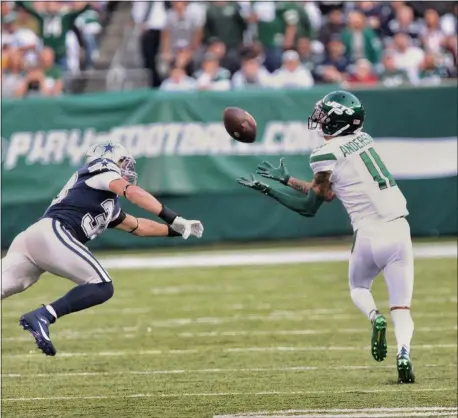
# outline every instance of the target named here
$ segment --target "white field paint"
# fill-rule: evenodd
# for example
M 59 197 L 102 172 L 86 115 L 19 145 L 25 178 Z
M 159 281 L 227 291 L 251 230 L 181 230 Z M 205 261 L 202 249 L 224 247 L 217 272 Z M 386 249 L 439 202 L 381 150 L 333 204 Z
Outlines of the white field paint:
M 184 338 L 233 337 L 268 336 L 276 335 L 281 336 L 310 336 L 332 334 L 368 334 L 368 328 L 349 328 L 347 329 L 318 329 L 274 330 L 258 331 L 254 330 L 250 331 L 230 331 L 190 332 L 184 332 L 173 335 Z M 95 329 L 88 331 L 65 331 L 53 333 L 54 340 L 70 340 L 93 339 L 107 339 L 106 334 L 116 334 L 116 339 L 132 339 L 153 332 L 151 327 L 122 327 L 118 328 Z M 435 328 L 421 327 L 415 329 L 415 333 L 440 333 L 450 331 L 457 331 L 457 326 L 439 327 Z M 1 339 L 2 343 L 30 341 L 30 335 L 25 335 L 18 337 L 7 337 Z
M 197 324 L 209 324 L 214 325 L 235 322 L 260 321 L 302 321 L 306 319 L 310 321 L 321 321 L 336 320 L 338 321 L 357 320 L 362 318 L 361 314 L 357 313 L 356 309 L 351 311 L 347 310 L 342 310 L 311 309 L 307 310 L 274 310 L 266 313 L 246 314 L 239 313 L 231 316 L 207 317 L 191 317 L 171 318 L 159 320 L 153 320 L 148 322 L 148 326 L 153 327 L 164 328 Z M 84 315 L 110 316 L 129 315 L 137 315 L 156 312 L 155 308 L 133 308 L 115 309 L 102 307 L 84 311 Z M 417 318 L 458 318 L 458 313 L 442 312 L 429 313 L 413 312 L 414 321 Z M 19 318 L 24 312 L 23 308 L 22 311 L 6 312 L 3 315 L 4 318 Z M 3 330 L 8 329 L 8 326 L 2 326 Z M 340 314 L 331 312 L 341 312 Z
M 396 369 L 396 365 L 387 365 L 367 366 L 360 365 L 356 366 L 331 366 L 327 367 L 309 366 L 284 367 L 274 368 L 232 368 L 196 369 L 154 370 L 132 371 L 106 372 L 73 372 L 51 373 L 26 374 L 16 373 L 7 373 L 0 376 L 6 378 L 18 379 L 23 378 L 27 379 L 32 378 L 56 378 L 60 377 L 64 378 L 71 377 L 119 376 L 134 375 L 138 376 L 161 375 L 200 374 L 217 374 L 240 373 L 295 373 L 319 371 L 350 371 L 376 369 Z M 438 366 L 434 364 L 420 366 L 427 368 L 455 368 L 456 366 L 452 364 L 442 366 Z
M 219 349 L 190 349 L 162 350 L 158 349 L 154 350 L 142 350 L 90 352 L 61 352 L 53 359 L 75 357 L 108 357 L 131 356 L 166 355 L 177 356 L 191 354 L 206 353 L 218 351 L 225 353 L 265 352 L 280 352 L 329 351 L 365 351 L 370 350 L 369 346 L 364 347 L 350 346 L 273 346 L 269 347 L 236 347 Z M 415 345 L 415 350 L 431 350 L 457 348 L 457 344 L 439 344 L 435 345 Z M 31 352 L 27 354 L 2 354 L 2 358 L 22 358 L 27 360 L 31 357 L 44 357 L 41 353 L 35 352 Z M 389 351 L 396 351 L 394 347 Z
M 378 412 L 370 413 L 364 413 L 352 414 L 354 413 L 347 414 L 337 413 L 325 414 L 321 413 L 317 414 L 313 413 L 309 414 L 279 415 L 250 415 L 251 418 L 283 418 L 287 417 L 296 418 L 397 418 L 407 417 L 411 418 L 416 417 L 443 417 L 450 418 L 457 417 L 457 413 L 453 411 L 434 411 L 422 412 L 408 411 L 404 412 L 400 411 L 401 412 L 383 413 Z M 222 416 L 214 416 L 214 418 L 242 418 L 247 416 L 245 415 L 226 415 Z
M 435 413 L 448 413 L 457 414 L 457 407 L 407 407 L 405 408 L 372 408 L 350 409 L 332 408 L 334 409 L 295 409 L 276 411 L 265 411 L 244 413 L 227 415 L 217 415 L 212 418 L 241 418 L 272 417 L 276 416 L 283 417 L 287 417 L 292 416 L 296 417 L 300 414 L 307 414 L 302 416 L 325 416 L 322 414 L 328 414 L 333 417 L 338 416 L 342 413 L 347 414 L 346 416 L 367 416 L 367 414 L 376 413 L 401 413 L 406 414 L 400 416 L 408 416 L 407 413 L 426 413 L 430 412 Z M 318 415 L 309 415 L 311 414 L 320 414 Z
M 190 332 L 183 332 L 178 334 L 179 337 L 188 338 L 192 338 L 201 337 L 205 338 L 214 337 L 239 337 L 262 336 L 278 335 L 285 336 L 298 336 L 305 335 L 310 336 L 328 334 L 365 334 L 369 332 L 366 328 L 351 328 L 347 329 L 339 329 L 335 330 L 329 329 L 322 329 L 318 330 L 312 329 L 287 330 L 247 331 L 222 331 L 198 332 L 194 333 Z M 453 326 L 451 327 L 444 327 L 430 328 L 426 327 L 422 328 L 416 328 L 414 333 L 428 333 L 452 331 L 457 331 L 457 326 Z
M 263 314 L 250 314 L 246 317 L 254 316 L 252 317 L 260 317 L 268 315 L 273 316 L 317 315 L 325 315 L 327 316 L 335 314 L 343 314 L 349 311 L 342 309 L 337 309 L 315 308 L 317 309 L 293 310 L 272 310 L 272 312 Z M 103 312 L 100 310 L 88 310 L 83 313 L 101 316 L 99 315 L 117 315 L 115 316 L 124 315 L 139 315 L 139 314 L 155 312 L 156 309 L 149 307 L 138 307 L 136 308 L 122 308 L 118 309 L 108 308 L 103 308 Z M 8 312 L 3 315 L 3 317 L 15 317 L 23 313 L 23 307 L 21 311 L 12 312 Z M 237 314 L 237 318 L 243 315 L 241 314 Z M 176 318 L 181 321 L 183 318 Z M 160 322 L 161 320 L 151 322 Z M 193 319 L 191 318 L 185 318 L 183 319 Z
M 329 396 L 329 391 L 266 391 L 264 392 L 207 392 L 185 393 L 156 393 L 136 394 L 124 395 L 120 393 L 115 395 L 87 396 L 68 396 L 46 397 L 31 397 L 9 398 L 2 398 L 3 402 L 52 401 L 79 400 L 94 400 L 117 399 L 122 398 L 126 399 L 135 398 L 166 398 L 197 397 L 217 397 L 266 396 L 286 396 L 309 395 L 322 395 Z M 394 388 L 374 389 L 333 390 L 333 394 L 348 394 L 363 393 L 365 394 L 399 392 L 399 387 Z M 451 391 L 455 392 L 457 388 L 412 388 L 404 392 L 447 392 Z
M 306 247 L 299 249 L 277 249 L 273 251 L 266 250 L 235 252 L 230 251 L 222 252 L 198 252 L 186 255 L 169 256 L 139 257 L 130 256 L 120 257 L 102 257 L 98 260 L 107 269 L 156 269 L 202 267 L 238 266 L 288 264 L 301 263 L 349 261 L 350 249 L 346 251 L 322 250 Z M 416 259 L 457 258 L 458 251 L 455 243 L 443 243 L 439 244 L 414 244 L 414 255 Z
M 394 417 L 414 417 L 448 416 L 457 416 L 457 407 L 413 407 L 411 408 L 373 408 L 351 409 L 307 409 L 299 410 L 267 411 L 214 416 L 213 418 L 266 418 L 268 417 L 273 418 L 296 417 L 294 418 L 327 417 L 369 417 L 373 418 Z
M 124 315 L 135 315 L 151 313 L 156 310 L 148 306 L 143 307 L 127 308 L 122 305 L 116 307 L 117 303 L 110 303 L 108 308 L 104 307 L 103 315 L 117 315 L 120 313 Z M 244 304 L 240 304 L 218 305 L 218 311 L 266 311 L 275 309 L 275 305 L 271 303 Z M 19 316 L 23 314 L 24 306 L 29 306 L 40 305 L 40 302 L 36 301 L 30 303 L 21 299 L 20 301 L 8 302 L 8 310 L 2 315 L 7 318 Z M 434 305 L 447 303 L 456 304 L 458 300 L 456 296 L 442 297 L 431 297 L 434 292 L 429 292 L 430 297 L 422 297 L 416 296 L 413 300 L 413 304 L 434 304 Z M 212 294 L 238 294 L 243 293 L 243 289 L 239 288 L 234 292 L 229 292 L 226 288 L 215 285 Z M 174 307 L 174 311 L 181 312 L 199 312 L 202 308 L 196 305 L 185 306 Z M 316 309 L 314 313 L 339 313 L 349 312 L 348 310 L 336 309 Z M 306 304 L 309 299 L 306 295 L 296 295 L 289 297 L 282 298 L 279 302 L 283 302 L 293 299 L 302 299 Z M 183 294 L 207 295 L 211 293 L 189 292 L 183 290 Z M 99 310 L 95 311 L 85 311 L 85 314 L 99 314 Z M 383 303 L 379 304 L 388 310 L 389 303 Z M 349 291 L 341 292 L 343 297 L 348 297 Z M 155 288 L 157 292 L 155 295 L 160 294 L 159 288 Z M 449 293 L 454 292 L 454 289 L 448 289 Z M 185 285 L 184 288 L 189 289 Z

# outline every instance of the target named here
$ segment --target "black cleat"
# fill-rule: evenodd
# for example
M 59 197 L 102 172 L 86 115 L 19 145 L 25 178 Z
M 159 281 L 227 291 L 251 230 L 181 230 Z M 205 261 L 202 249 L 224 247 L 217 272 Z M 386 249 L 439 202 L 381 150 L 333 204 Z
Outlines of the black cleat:
M 23 315 L 20 319 L 19 323 L 23 328 L 25 330 L 29 331 L 35 339 L 38 348 L 47 356 L 56 356 L 56 350 L 51 341 L 49 334 L 49 328 L 50 322 L 47 317 L 48 315 L 45 306 Z

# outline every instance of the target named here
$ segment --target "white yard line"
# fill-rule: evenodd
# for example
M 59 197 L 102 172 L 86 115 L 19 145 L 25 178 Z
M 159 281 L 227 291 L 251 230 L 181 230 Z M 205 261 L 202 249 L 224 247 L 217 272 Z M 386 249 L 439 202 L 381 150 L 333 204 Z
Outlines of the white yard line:
M 276 335 L 281 336 L 313 336 L 329 334 L 366 334 L 370 331 L 366 328 L 349 328 L 347 329 L 307 329 L 285 330 L 271 330 L 261 331 L 257 330 L 243 331 L 221 331 L 199 332 L 182 332 L 174 335 L 181 338 L 237 337 L 266 336 Z M 114 328 L 98 329 L 87 331 L 66 331 L 53 333 L 53 338 L 57 340 L 105 339 L 111 338 L 106 334 L 116 334 L 116 339 L 131 339 L 153 332 L 152 327 L 125 327 L 121 328 Z M 452 331 L 457 331 L 457 326 L 441 327 L 434 328 L 424 327 L 416 328 L 414 333 L 434 333 Z M 30 335 L 25 335 L 17 337 L 8 337 L 2 338 L 1 343 L 30 341 Z
M 99 260 L 106 269 L 153 269 L 203 267 L 238 266 L 257 265 L 265 265 L 322 262 L 329 262 L 348 261 L 351 251 L 321 250 L 306 247 L 299 249 L 279 249 L 275 251 L 259 250 L 255 251 L 197 252 L 192 254 L 172 256 L 138 257 L 133 256 L 117 257 L 103 257 Z M 414 254 L 416 259 L 453 258 L 457 258 L 457 246 L 453 243 L 444 243 L 440 244 L 414 244 Z
M 254 330 L 250 331 L 226 331 L 194 332 L 183 332 L 178 334 L 179 337 L 188 338 L 192 338 L 201 337 L 205 338 L 212 337 L 237 337 L 241 336 L 245 337 L 254 336 L 268 336 L 273 335 L 292 336 L 305 335 L 310 336 L 328 334 L 354 334 L 367 333 L 369 332 L 367 328 L 350 328 L 348 329 L 321 329 L 317 330 L 313 329 L 287 330 L 276 330 L 258 331 Z M 452 331 L 457 331 L 457 326 L 453 326 L 451 327 L 444 327 L 430 328 L 426 327 L 422 328 L 416 328 L 415 333 L 428 333 Z
M 206 353 L 217 351 L 224 353 L 264 352 L 292 352 L 315 351 L 367 351 L 371 347 L 345 346 L 273 346 L 271 347 L 237 347 L 218 349 L 219 348 L 195 349 L 159 350 L 117 351 L 91 352 L 61 352 L 54 358 L 83 357 L 108 357 L 127 356 L 131 355 L 136 356 L 159 355 L 180 355 Z M 415 345 L 415 350 L 427 350 L 457 348 L 457 344 L 436 344 L 432 345 Z M 27 354 L 2 354 L 2 358 L 22 358 L 27 359 L 31 357 L 42 357 L 42 354 L 35 352 L 31 352 Z
M 245 316 L 248 318 L 253 317 L 253 318 L 270 316 L 281 317 L 285 317 L 299 315 L 303 316 L 306 315 L 326 315 L 327 318 L 330 315 L 339 315 L 348 312 L 346 309 L 333 309 L 319 308 L 315 309 L 295 310 L 273 310 L 269 313 L 259 314 L 249 314 Z M 98 309 L 94 310 L 90 310 L 84 311 L 85 315 L 91 314 L 92 315 L 105 315 L 103 316 L 112 315 L 139 315 L 139 314 L 155 312 L 156 309 L 149 307 L 123 308 L 116 309 L 114 308 L 105 307 L 101 310 Z M 194 318 L 188 317 L 184 318 L 168 319 L 166 321 L 170 320 L 175 321 L 200 320 L 204 322 L 206 319 L 212 321 L 212 320 L 216 321 L 223 320 L 226 318 L 236 318 L 243 317 L 243 314 L 238 314 L 228 317 L 212 317 Z M 4 313 L 3 317 L 15 317 L 23 313 L 23 307 L 21 311 L 9 312 Z M 163 320 L 151 321 L 152 324 L 156 322 L 161 323 Z
M 229 316 L 207 317 L 190 317 L 172 318 L 153 320 L 147 324 L 151 327 L 169 327 L 182 326 L 194 324 L 211 324 L 213 325 L 234 322 L 259 321 L 301 321 L 305 319 L 312 321 L 328 321 L 332 320 L 343 321 L 363 318 L 356 310 L 340 310 L 310 309 L 308 310 L 274 310 L 270 312 L 263 313 L 245 314 L 240 313 Z M 84 311 L 84 315 L 104 316 L 137 315 L 156 312 L 158 309 L 143 307 L 145 308 L 127 308 L 115 309 L 103 307 Z M 431 313 L 413 312 L 414 319 L 419 318 L 458 318 L 458 313 L 448 313 L 439 312 Z M 24 312 L 23 308 L 21 311 L 9 312 L 3 312 L 3 318 L 19 318 Z M 3 326 L 2 329 L 7 329 L 7 326 Z M 348 313 L 353 311 L 355 313 Z
M 388 413 L 378 412 L 366 413 L 360 412 L 356 415 L 352 413 L 348 414 L 335 413 L 327 414 L 320 413 L 315 415 L 315 413 L 287 415 L 282 414 L 278 415 L 249 415 L 252 418 L 282 418 L 286 417 L 297 418 L 373 418 L 418 417 L 456 417 L 457 415 L 456 411 L 451 410 L 439 411 L 411 411 L 407 410 L 406 412 L 401 411 Z M 214 418 L 244 418 L 248 415 L 223 415 L 225 416 L 214 416 Z
M 297 418 L 304 417 L 390 417 L 397 416 L 401 417 L 414 416 L 444 416 L 452 414 L 457 415 L 457 407 L 413 407 L 411 408 L 373 408 L 351 409 L 309 409 L 295 410 L 273 411 L 266 411 L 215 416 L 212 418 L 262 418 L 293 417 Z
M 65 378 L 70 377 L 120 376 L 131 375 L 141 376 L 158 375 L 197 374 L 216 374 L 239 373 L 297 373 L 328 370 L 329 371 L 383 369 L 395 369 L 396 365 L 381 365 L 367 366 L 360 365 L 356 366 L 331 366 L 327 367 L 311 366 L 282 367 L 276 368 L 225 368 L 203 369 L 197 369 L 155 370 L 131 371 L 107 372 L 73 372 L 51 373 L 26 374 L 16 373 L 10 373 L 2 374 L 1 377 L 5 379 L 8 378 L 14 379 L 27 378 L 56 378 L 61 377 Z M 427 368 L 455 368 L 455 364 L 440 366 L 433 364 L 421 365 Z
M 2 399 L 3 402 L 13 401 L 17 402 L 34 401 L 53 401 L 76 400 L 97 400 L 127 398 L 169 398 L 192 397 L 224 397 L 228 396 L 232 397 L 249 396 L 286 396 L 309 395 L 322 395 L 329 396 L 329 391 L 321 390 L 316 391 L 276 391 L 254 392 L 214 392 L 180 393 L 156 393 L 136 394 L 124 395 L 120 393 L 115 395 L 87 396 L 37 397 L 5 398 Z M 399 387 L 394 388 L 372 389 L 333 390 L 332 394 L 343 394 L 366 393 L 364 394 L 394 392 L 399 393 Z M 444 392 L 451 391 L 455 392 L 456 388 L 448 388 L 413 388 L 405 391 L 405 393 L 410 392 Z
M 291 352 L 314 351 L 355 351 L 368 350 L 371 348 L 369 346 L 365 347 L 347 346 L 325 346 L 321 347 L 317 346 L 302 347 L 298 346 L 279 346 L 275 347 L 253 347 L 231 348 L 224 349 L 223 351 L 230 353 L 255 352 Z M 415 346 L 415 350 L 420 349 L 441 349 L 456 348 L 458 344 L 442 344 L 438 345 L 421 345 Z

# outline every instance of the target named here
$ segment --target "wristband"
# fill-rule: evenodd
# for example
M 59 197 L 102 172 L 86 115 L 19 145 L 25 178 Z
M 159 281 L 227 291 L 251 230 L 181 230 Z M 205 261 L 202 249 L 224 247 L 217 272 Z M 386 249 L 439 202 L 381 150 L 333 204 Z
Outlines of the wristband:
M 173 223 L 175 219 L 178 215 L 174 212 L 165 206 L 162 206 L 161 212 L 158 215 L 161 219 L 165 221 L 169 225 Z
M 124 188 L 123 190 L 123 194 L 126 199 L 127 197 L 126 195 L 128 187 L 132 186 L 132 184 L 127 184 Z
M 166 236 L 171 237 L 181 236 L 182 235 L 170 227 L 170 225 L 166 225 L 168 226 L 168 235 Z

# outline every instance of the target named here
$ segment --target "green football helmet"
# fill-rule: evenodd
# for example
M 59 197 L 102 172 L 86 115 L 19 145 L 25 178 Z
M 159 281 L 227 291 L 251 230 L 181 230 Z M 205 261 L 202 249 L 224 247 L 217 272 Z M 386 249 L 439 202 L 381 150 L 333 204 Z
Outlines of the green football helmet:
M 329 136 L 340 136 L 353 134 L 357 131 L 362 129 L 365 117 L 365 112 L 361 103 L 357 97 L 351 93 L 344 91 L 335 91 L 328 94 L 322 99 L 316 103 L 314 111 L 308 119 L 308 127 L 312 130 L 321 128 L 324 135 Z

